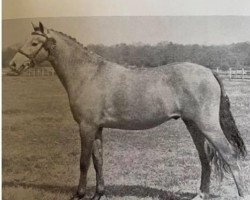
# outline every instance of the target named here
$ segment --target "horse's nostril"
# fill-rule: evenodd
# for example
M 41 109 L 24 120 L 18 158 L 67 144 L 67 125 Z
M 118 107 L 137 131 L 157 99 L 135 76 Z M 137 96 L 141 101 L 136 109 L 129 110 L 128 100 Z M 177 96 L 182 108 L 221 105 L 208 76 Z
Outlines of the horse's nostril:
M 11 69 L 12 68 L 15 68 L 16 66 L 16 64 L 13 60 L 10 64 Z

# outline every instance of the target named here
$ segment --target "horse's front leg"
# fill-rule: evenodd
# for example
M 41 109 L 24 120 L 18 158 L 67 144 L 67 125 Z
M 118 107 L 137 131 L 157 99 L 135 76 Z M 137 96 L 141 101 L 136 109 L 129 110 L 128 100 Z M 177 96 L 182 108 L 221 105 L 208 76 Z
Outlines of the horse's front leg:
M 95 141 L 95 136 L 98 130 L 98 127 L 91 125 L 85 122 L 81 122 L 79 126 L 80 126 L 81 147 L 80 167 L 80 178 L 77 192 L 72 199 L 75 200 L 82 200 L 84 197 L 86 193 L 87 175 L 88 170 L 89 168 L 92 151 L 93 145 L 94 139 Z
M 98 132 L 96 133 L 96 137 L 94 142 L 92 155 L 94 166 L 96 173 L 96 192 L 92 200 L 99 200 L 104 194 L 104 186 L 103 169 L 102 171 L 103 163 L 103 152 L 102 135 L 102 128 L 99 128 Z

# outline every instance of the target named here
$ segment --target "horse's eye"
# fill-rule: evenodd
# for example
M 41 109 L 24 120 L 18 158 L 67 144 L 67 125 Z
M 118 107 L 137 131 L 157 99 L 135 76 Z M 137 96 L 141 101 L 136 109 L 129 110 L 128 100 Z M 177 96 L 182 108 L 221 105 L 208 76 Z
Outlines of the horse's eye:
M 38 44 L 34 42 L 33 41 L 32 46 L 37 46 Z

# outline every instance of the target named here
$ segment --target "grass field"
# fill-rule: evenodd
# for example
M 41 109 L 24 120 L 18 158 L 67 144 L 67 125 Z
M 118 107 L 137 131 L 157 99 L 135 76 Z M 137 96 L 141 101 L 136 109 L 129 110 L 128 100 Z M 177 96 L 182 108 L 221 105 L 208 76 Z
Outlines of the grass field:
M 67 95 L 56 77 L 3 77 L 3 200 L 52 200 L 56 199 L 67 200 L 75 190 L 78 182 L 79 170 L 79 154 L 80 144 L 77 124 L 73 120 L 68 104 Z M 118 200 L 124 199 L 129 200 L 158 200 L 190 200 L 197 191 L 200 179 L 200 166 L 197 154 L 190 136 L 181 120 L 172 120 L 156 128 L 145 131 L 127 131 L 104 129 L 104 171 L 107 193 L 103 199 Z M 225 81 L 226 89 L 231 99 L 232 110 L 239 128 L 249 150 L 250 148 L 250 82 L 243 82 Z M 221 190 L 218 181 L 213 177 L 211 188 L 212 193 L 215 200 L 230 200 L 237 199 L 235 186 L 230 178 L 224 180 L 221 185 Z M 247 160 L 241 163 L 246 184 L 250 185 L 250 161 L 248 155 Z M 92 165 L 88 177 L 89 193 L 94 193 L 95 175 Z

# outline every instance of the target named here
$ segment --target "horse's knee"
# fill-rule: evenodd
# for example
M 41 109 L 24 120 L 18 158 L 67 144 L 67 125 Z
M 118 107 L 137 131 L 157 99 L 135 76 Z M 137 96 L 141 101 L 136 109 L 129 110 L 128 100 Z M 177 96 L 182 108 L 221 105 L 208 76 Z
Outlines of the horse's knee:
M 83 172 L 87 171 L 89 167 L 90 163 L 90 161 L 89 161 L 85 158 L 86 159 L 81 159 L 80 164 L 80 170 Z
M 80 124 L 80 128 L 81 146 L 81 153 L 80 166 L 83 170 L 87 167 L 88 167 L 92 152 L 94 140 L 95 140 L 95 136 L 97 129 L 97 127 L 89 125 L 89 124 L 83 122 L 81 123 Z
M 97 180 L 96 189 L 96 195 L 98 196 L 102 196 L 104 193 L 105 188 L 104 187 L 104 182 L 102 168 L 103 163 L 102 152 L 102 140 L 100 139 L 96 139 L 94 142 L 93 147 L 93 151 L 92 156 L 93 154 L 93 159 L 94 167 L 96 171 L 96 182 Z
M 89 167 L 90 163 L 91 154 L 92 150 L 92 146 L 88 147 L 90 148 L 82 147 L 81 153 L 80 164 L 80 170 L 83 172 L 87 171 Z

